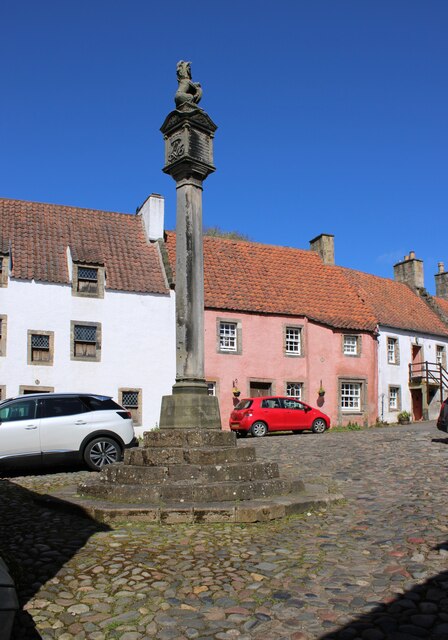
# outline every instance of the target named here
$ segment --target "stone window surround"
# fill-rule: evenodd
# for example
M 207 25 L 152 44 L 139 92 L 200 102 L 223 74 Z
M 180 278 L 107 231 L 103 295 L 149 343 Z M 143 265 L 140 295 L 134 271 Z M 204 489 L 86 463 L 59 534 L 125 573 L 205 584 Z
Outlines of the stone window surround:
M 301 392 L 300 396 L 296 396 L 302 401 L 304 401 L 305 397 L 305 383 L 302 381 L 297 380 L 293 381 L 289 380 L 284 382 L 284 386 L 285 392 L 285 396 L 287 396 L 287 385 L 299 385 L 301 390 Z
M 123 393 L 129 392 L 133 392 L 138 393 L 138 408 L 134 409 L 135 413 L 133 413 L 133 424 L 136 426 L 142 426 L 142 388 L 130 387 L 123 387 L 118 389 L 118 403 L 131 412 L 132 407 L 126 407 L 123 403 Z
M 104 298 L 105 278 L 105 269 L 103 265 L 98 265 L 83 263 L 77 263 L 73 262 L 72 285 L 72 295 L 79 297 L 100 298 Z M 78 290 L 78 268 L 89 268 L 97 270 L 98 276 L 98 291 L 95 293 L 87 292 L 83 292 Z
M 28 330 L 27 335 L 27 364 L 35 366 L 52 366 L 54 361 L 54 331 L 34 330 Z M 33 361 L 32 358 L 32 344 L 31 346 L 32 335 L 44 335 L 49 336 L 49 361 Z
M 343 376 L 338 378 L 338 409 L 341 415 L 345 417 L 352 415 L 355 416 L 360 416 L 364 415 L 366 407 L 367 393 L 367 379 L 360 377 L 352 378 Z M 353 384 L 360 384 L 360 410 L 343 409 L 341 406 L 341 401 L 342 383 Z
M 9 267 L 9 254 L 0 253 L 0 287 L 8 287 Z
M 442 355 L 442 361 L 441 363 L 444 368 L 448 367 L 447 366 L 446 359 L 446 345 L 440 344 L 436 344 L 436 363 L 437 361 L 437 353 L 439 352 L 439 348 Z
M 28 393 L 53 393 L 54 391 L 54 387 L 44 386 L 23 385 L 19 385 L 19 394 L 22 395 Z
M 386 336 L 386 352 L 387 364 L 394 366 L 398 366 L 400 363 L 400 355 L 399 342 L 398 337 L 394 336 Z M 395 361 L 390 363 L 389 358 L 389 341 L 392 341 L 393 339 L 395 346 Z
M 389 385 L 388 388 L 388 410 L 391 412 L 400 412 L 401 410 L 401 387 L 397 385 Z M 391 389 L 397 389 L 397 407 L 394 407 L 396 408 L 391 407 Z
M 246 380 L 247 387 L 247 391 L 246 398 L 252 397 L 250 391 L 251 393 L 251 383 L 261 383 L 270 384 L 271 388 L 270 395 L 276 395 L 276 383 L 275 379 L 267 378 L 255 377 L 251 377 Z
M 75 361 L 92 362 L 100 362 L 101 358 L 101 349 L 102 327 L 101 322 L 77 321 L 72 320 L 70 324 L 70 359 Z M 75 347 L 74 332 L 75 326 L 81 326 L 96 327 L 96 353 L 95 357 L 83 356 L 75 356 Z
M 217 397 L 218 395 L 219 384 L 216 378 L 214 379 L 206 379 L 206 384 L 209 385 L 214 385 L 214 393 L 213 395 Z
M 342 352 L 344 356 L 349 357 L 360 357 L 362 352 L 362 338 L 361 334 L 353 333 L 343 333 L 342 336 Z M 345 344 L 345 337 L 352 337 L 356 338 L 356 353 L 346 353 L 344 348 Z
M 6 385 L 0 385 L 0 400 L 4 400 L 6 397 Z
M 217 353 L 228 355 L 242 355 L 242 320 L 229 317 L 216 317 L 216 332 L 217 342 L 216 347 Z M 234 351 L 222 350 L 220 344 L 220 327 L 221 323 L 236 324 L 236 350 Z
M 6 356 L 7 334 L 7 315 L 0 315 L 0 325 L 1 323 L 0 332 L 0 356 L 4 357 Z
M 299 358 L 305 356 L 304 341 L 304 324 L 283 323 L 283 351 L 285 357 Z M 298 329 L 300 336 L 300 352 L 288 352 L 286 349 L 286 333 L 287 329 Z

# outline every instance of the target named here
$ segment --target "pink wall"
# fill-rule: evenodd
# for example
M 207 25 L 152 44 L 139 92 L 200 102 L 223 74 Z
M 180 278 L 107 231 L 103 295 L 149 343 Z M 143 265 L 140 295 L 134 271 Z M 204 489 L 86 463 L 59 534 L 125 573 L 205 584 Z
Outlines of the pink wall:
M 372 334 L 346 331 L 361 336 L 361 355 L 356 357 L 344 355 L 342 349 L 342 332 L 312 323 L 305 318 L 293 318 L 286 316 L 261 316 L 249 314 L 205 310 L 205 373 L 207 381 L 215 381 L 220 405 L 223 428 L 228 428 L 228 418 L 233 407 L 232 382 L 237 379 L 242 398 L 250 395 L 250 380 L 272 382 L 272 394 L 286 395 L 286 382 L 303 382 L 302 400 L 319 408 L 330 416 L 333 425 L 351 422 L 374 424 L 377 413 L 376 342 Z M 365 397 L 365 411 L 363 415 L 341 414 L 338 407 L 339 381 L 340 377 L 355 378 L 364 381 Z M 240 321 L 242 329 L 242 355 L 218 352 L 217 318 L 229 321 Z M 303 356 L 285 356 L 284 351 L 284 326 L 303 326 Z M 318 391 L 321 379 L 326 392 L 323 399 L 319 398 Z

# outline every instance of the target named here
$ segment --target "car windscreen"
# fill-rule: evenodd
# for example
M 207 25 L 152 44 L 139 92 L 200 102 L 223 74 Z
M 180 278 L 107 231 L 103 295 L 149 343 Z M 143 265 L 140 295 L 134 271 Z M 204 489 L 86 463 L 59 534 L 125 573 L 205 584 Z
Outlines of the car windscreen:
M 236 410 L 241 410 L 250 408 L 253 402 L 251 399 L 243 399 L 245 400 L 241 400 L 234 408 Z
M 82 396 L 82 400 L 86 406 L 88 411 L 109 410 L 123 410 L 123 408 L 109 397 L 95 396 Z

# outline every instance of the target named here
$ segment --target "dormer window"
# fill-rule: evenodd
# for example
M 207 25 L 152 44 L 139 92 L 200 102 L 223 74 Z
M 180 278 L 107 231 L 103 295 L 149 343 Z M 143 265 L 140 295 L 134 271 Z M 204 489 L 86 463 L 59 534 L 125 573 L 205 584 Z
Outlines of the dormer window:
M 9 269 L 8 256 L 4 254 L 0 254 L 0 287 L 7 287 L 8 285 L 8 275 Z
M 104 267 L 96 265 L 88 265 L 73 263 L 73 277 L 72 294 L 76 296 L 104 298 Z

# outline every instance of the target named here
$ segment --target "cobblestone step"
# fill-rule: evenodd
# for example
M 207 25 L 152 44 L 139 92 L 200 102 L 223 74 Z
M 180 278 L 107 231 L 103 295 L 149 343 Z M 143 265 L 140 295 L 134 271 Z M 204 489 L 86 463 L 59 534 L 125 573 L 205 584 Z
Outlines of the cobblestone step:
M 226 447 L 223 446 L 214 448 L 192 448 L 184 449 L 180 447 L 162 448 L 157 448 L 142 447 L 125 450 L 124 463 L 128 465 L 141 465 L 158 466 L 191 464 L 194 465 L 211 465 L 237 463 L 255 462 L 256 457 L 254 449 L 246 448 Z
M 103 476 L 106 482 L 116 482 L 120 484 L 164 483 L 168 482 L 194 484 L 208 482 L 247 481 L 271 479 L 279 476 L 278 463 L 241 463 L 228 463 L 204 466 L 200 465 L 182 465 L 148 466 L 117 464 L 104 469 Z
M 119 520 L 150 522 L 167 524 L 186 523 L 205 523 L 209 522 L 250 523 L 268 521 L 326 506 L 344 499 L 341 493 L 330 493 L 324 485 L 307 485 L 299 481 L 289 486 L 293 491 L 287 495 L 248 499 L 240 502 L 233 500 L 228 501 L 220 500 L 203 502 L 195 501 L 179 501 L 168 504 L 152 504 L 148 501 L 141 504 L 129 501 L 114 501 L 80 495 L 77 487 L 68 487 L 40 496 L 35 497 L 41 503 L 67 511 L 73 509 L 76 514 L 82 512 L 100 522 L 109 523 Z M 132 488 L 128 488 L 132 497 Z

